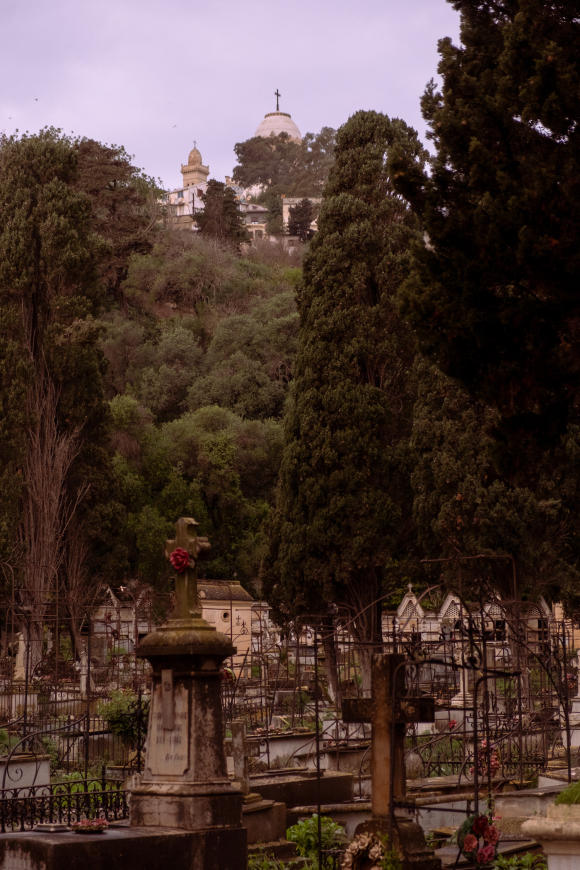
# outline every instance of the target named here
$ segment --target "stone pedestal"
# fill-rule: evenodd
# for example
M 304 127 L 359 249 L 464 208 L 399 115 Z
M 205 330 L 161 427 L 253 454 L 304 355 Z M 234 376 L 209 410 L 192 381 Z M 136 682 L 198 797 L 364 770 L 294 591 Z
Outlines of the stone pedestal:
M 143 828 L 112 828 L 100 835 L 94 834 L 79 836 L 71 832 L 53 833 L 22 832 L 6 834 L 0 837 L 0 870 L 88 870 L 179 870 L 231 870 L 246 870 L 247 863 L 246 856 L 245 831 L 234 832 L 224 829 L 213 829 L 202 831 L 183 831 L 151 827 Z
M 570 743 L 572 749 L 580 749 L 580 697 L 577 696 L 572 699 L 571 710 L 569 715 L 570 725 Z M 566 744 L 567 736 L 564 728 L 562 734 L 564 746 Z
M 474 701 L 472 692 L 473 688 L 473 672 L 464 668 L 460 670 L 460 682 L 459 691 L 451 698 L 450 707 L 453 712 L 451 717 L 467 732 L 473 731 L 473 705 Z
M 189 619 L 172 619 L 156 631 L 148 635 L 139 646 L 137 654 L 148 659 L 153 669 L 151 704 L 144 771 L 139 784 L 131 792 L 131 826 L 160 826 L 192 831 L 213 828 L 241 829 L 242 793 L 228 779 L 225 756 L 220 690 L 220 670 L 223 660 L 234 651 L 230 641 L 199 617 Z
M 540 843 L 546 856 L 549 870 L 576 870 L 580 865 L 580 805 L 553 805 L 548 808 L 547 817 L 534 817 L 524 822 L 522 826 L 522 832 Z
M 396 814 L 391 821 L 376 817 L 357 826 L 355 834 L 369 833 L 376 834 L 382 839 L 386 838 L 388 848 L 393 849 L 399 854 L 403 870 L 441 870 L 441 862 L 426 845 L 424 835 L 420 826 L 410 818 Z

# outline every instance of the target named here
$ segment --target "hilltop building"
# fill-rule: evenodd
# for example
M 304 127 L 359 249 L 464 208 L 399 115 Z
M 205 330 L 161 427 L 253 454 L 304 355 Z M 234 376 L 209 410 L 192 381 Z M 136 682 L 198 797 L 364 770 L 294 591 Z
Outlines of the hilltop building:
M 181 166 L 181 170 L 184 189 L 189 187 L 202 185 L 206 183 L 209 172 L 209 166 L 204 166 L 201 153 L 197 148 L 194 141 L 194 146 L 189 155 L 187 164 Z
M 268 138 L 272 136 L 277 136 L 283 133 L 287 134 L 290 140 L 299 144 L 302 140 L 301 134 L 299 129 L 293 120 L 290 114 L 279 110 L 279 99 L 281 95 L 278 90 L 275 91 L 276 101 L 276 111 L 267 113 L 256 129 L 254 137 Z
M 201 153 L 194 142 L 194 148 L 190 151 L 187 163 L 180 165 L 183 183 L 181 187 L 165 193 L 163 198 L 168 222 L 196 231 L 195 215 L 203 211 L 204 206 L 203 197 L 207 189 L 210 169 L 208 165 L 204 165 Z M 264 206 L 248 201 L 242 189 L 233 183 L 231 177 L 226 176 L 225 184 L 233 190 L 251 241 L 266 237 L 266 223 L 269 212 Z
M 287 134 L 291 140 L 299 144 L 302 140 L 301 134 L 299 129 L 288 113 L 278 111 L 266 114 L 256 130 L 255 137 L 268 138 L 271 136 L 277 136 L 283 133 Z
M 187 163 L 181 165 L 182 187 L 164 193 L 163 201 L 167 211 L 167 218 L 168 222 L 184 226 L 194 230 L 197 228 L 193 219 L 195 214 L 203 211 L 203 197 L 207 188 L 207 179 L 210 171 L 209 166 L 203 165 L 202 156 L 194 141 L 194 146 L 190 152 Z
M 167 222 L 196 231 L 197 227 L 195 215 L 203 212 L 204 204 L 203 197 L 207 189 L 210 166 L 204 164 L 201 152 L 194 141 L 186 164 L 181 164 L 182 186 L 165 193 L 163 197 Z M 267 225 L 269 211 L 264 206 L 251 201 L 252 197 L 259 191 L 252 189 L 245 190 L 234 184 L 230 176 L 225 176 L 225 184 L 233 190 L 249 236 L 251 241 L 268 238 Z M 284 133 L 295 143 L 303 141 L 300 131 L 289 113 L 280 111 L 279 106 L 280 93 L 276 90 L 276 111 L 266 113 L 256 130 L 255 136 L 266 138 Z M 302 198 L 290 198 L 283 201 L 283 223 L 287 229 L 290 208 Z M 319 198 L 310 198 L 315 205 L 320 202 Z

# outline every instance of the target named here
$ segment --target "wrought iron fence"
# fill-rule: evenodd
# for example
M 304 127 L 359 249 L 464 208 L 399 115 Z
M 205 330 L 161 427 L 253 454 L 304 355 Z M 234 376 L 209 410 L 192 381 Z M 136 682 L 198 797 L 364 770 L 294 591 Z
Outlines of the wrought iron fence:
M 1 833 L 30 830 L 41 824 L 62 824 L 69 825 L 84 819 L 102 818 L 110 822 L 128 818 L 128 797 L 121 782 L 102 779 L 92 779 L 84 780 L 76 779 L 71 781 L 20 788 L 6 789 L 0 792 L 0 829 Z

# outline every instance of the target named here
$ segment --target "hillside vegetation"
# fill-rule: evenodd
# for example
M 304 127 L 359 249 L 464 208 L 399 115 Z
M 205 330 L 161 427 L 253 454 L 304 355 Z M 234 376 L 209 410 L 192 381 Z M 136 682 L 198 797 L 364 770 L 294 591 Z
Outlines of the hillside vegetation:
M 101 316 L 101 347 L 108 363 L 104 384 L 112 415 L 116 499 L 121 535 L 117 543 L 120 576 L 126 573 L 153 584 L 166 574 L 161 545 L 178 515 L 194 515 L 212 542 L 212 550 L 202 569 L 210 576 L 251 580 L 257 576 L 265 549 L 263 526 L 272 502 L 282 443 L 281 415 L 295 355 L 298 323 L 294 294 L 302 272 L 284 252 L 269 248 L 263 258 L 259 250 L 243 257 L 189 232 L 164 230 L 148 253 L 132 256 L 122 289 L 123 303 Z

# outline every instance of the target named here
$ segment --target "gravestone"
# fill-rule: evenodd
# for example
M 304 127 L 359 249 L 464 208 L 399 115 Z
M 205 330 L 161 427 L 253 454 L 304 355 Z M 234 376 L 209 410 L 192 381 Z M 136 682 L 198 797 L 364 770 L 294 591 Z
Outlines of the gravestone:
M 16 682 L 25 681 L 26 675 L 26 645 L 23 633 L 19 632 L 17 635 L 17 648 L 14 667 L 13 680 Z
M 197 522 L 190 518 L 181 518 L 176 525 L 176 537 L 166 544 L 166 554 L 176 571 L 174 611 L 162 626 L 145 637 L 137 649 L 137 655 L 148 659 L 152 666 L 152 690 L 144 770 L 140 782 L 131 791 L 131 826 L 157 826 L 206 833 L 209 842 L 213 832 L 220 831 L 220 844 L 230 843 L 220 864 L 222 870 L 245 867 L 246 839 L 241 823 L 242 795 L 239 788 L 230 782 L 227 773 L 221 704 L 220 673 L 224 659 L 235 652 L 230 640 L 201 618 L 201 608 L 197 590 L 196 568 L 199 555 L 210 547 L 208 540 L 197 535 Z M 198 863 L 199 868 L 209 868 L 210 864 Z
M 389 841 L 400 851 L 404 870 L 439 870 L 441 863 L 426 846 L 422 828 L 406 815 L 396 814 L 396 802 L 405 798 L 406 784 L 404 757 L 404 743 L 407 723 L 434 721 L 434 698 L 406 696 L 404 682 L 404 656 L 395 654 L 375 654 L 372 663 L 372 698 L 343 700 L 343 720 L 349 722 L 370 722 L 372 726 L 371 759 L 372 794 L 371 803 L 373 819 L 358 826 L 357 833 L 369 832 L 388 835 Z
M 580 749 L 580 649 L 577 654 L 577 671 L 579 675 L 577 694 L 571 700 L 571 707 L 569 717 L 571 732 L 570 744 L 572 749 Z M 566 745 L 567 737 L 564 731 L 563 736 L 564 745 Z
M 90 834 L 80 838 L 69 832 L 22 831 L 0 835 L 0 870 L 142 870 L 247 870 L 247 834 L 241 823 L 242 794 L 227 777 L 221 705 L 220 674 L 223 660 L 234 652 L 231 641 L 201 619 L 196 579 L 196 562 L 202 552 L 210 547 L 206 538 L 198 537 L 196 520 L 185 518 L 178 520 L 176 539 L 167 542 L 167 554 L 177 573 L 174 611 L 165 624 L 144 639 L 137 652 L 152 663 L 152 691 L 145 768 L 141 782 L 131 790 L 130 827 L 111 827 L 104 835 Z

